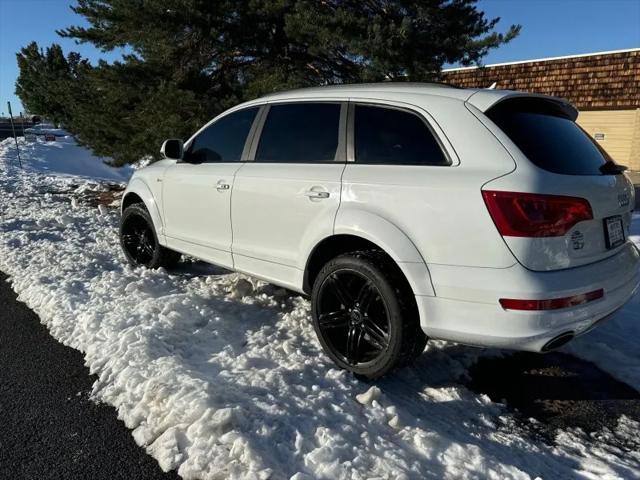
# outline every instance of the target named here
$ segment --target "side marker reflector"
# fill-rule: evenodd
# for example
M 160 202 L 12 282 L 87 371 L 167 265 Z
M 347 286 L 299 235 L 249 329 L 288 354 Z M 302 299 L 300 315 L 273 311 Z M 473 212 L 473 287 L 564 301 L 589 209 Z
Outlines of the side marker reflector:
M 514 299 L 500 299 L 498 303 L 506 310 L 514 310 L 535 311 L 552 310 L 578 306 L 604 297 L 604 290 L 601 289 L 583 294 L 567 297 L 550 299 L 536 300 Z

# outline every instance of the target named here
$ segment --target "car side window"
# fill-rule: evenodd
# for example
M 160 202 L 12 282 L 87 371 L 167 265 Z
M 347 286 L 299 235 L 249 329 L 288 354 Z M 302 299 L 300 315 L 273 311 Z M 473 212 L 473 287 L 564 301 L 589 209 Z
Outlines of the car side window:
M 441 166 L 450 164 L 434 134 L 422 118 L 416 114 L 392 108 L 364 105 L 355 105 L 354 136 L 355 162 L 366 164 L 411 165 L 436 165 Z
M 209 126 L 198 135 L 192 142 L 185 155 L 187 161 L 197 163 L 232 162 L 241 160 L 243 150 L 248 135 L 259 108 L 259 106 L 238 111 L 225 116 Z
M 339 142 L 339 130 L 341 105 L 329 103 L 300 103 L 294 104 L 271 105 L 261 135 L 255 158 L 256 162 L 310 163 L 334 162 L 336 153 Z

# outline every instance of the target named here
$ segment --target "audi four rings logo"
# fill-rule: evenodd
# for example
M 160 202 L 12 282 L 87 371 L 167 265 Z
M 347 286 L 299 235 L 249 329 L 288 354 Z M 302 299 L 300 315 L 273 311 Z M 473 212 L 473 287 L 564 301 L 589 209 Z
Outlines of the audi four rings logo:
M 626 193 L 622 193 L 618 195 L 618 203 L 620 207 L 628 206 L 629 204 L 630 199 L 628 194 Z

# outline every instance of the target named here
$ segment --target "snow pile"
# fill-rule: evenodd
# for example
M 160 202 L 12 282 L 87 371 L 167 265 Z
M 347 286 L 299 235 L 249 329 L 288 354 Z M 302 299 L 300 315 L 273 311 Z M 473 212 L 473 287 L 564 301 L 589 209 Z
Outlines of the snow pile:
M 58 137 L 54 142 L 45 142 L 40 136 L 35 142 L 26 142 L 23 137 L 18 137 L 21 158 L 25 170 L 60 175 L 69 175 L 118 182 L 127 182 L 134 170 L 129 166 L 114 168 L 104 162 L 109 159 L 96 157 L 86 148 L 77 144 L 72 136 Z M 18 165 L 15 143 L 14 138 L 8 138 L 0 142 L 0 158 L 14 165 Z
M 414 369 L 405 369 L 373 386 L 335 368 L 321 350 L 309 321 L 309 302 L 276 287 L 199 263 L 184 263 L 177 272 L 153 271 L 126 266 L 117 241 L 117 209 L 102 211 L 79 204 L 71 210 L 68 197 L 38 194 L 44 181 L 51 190 L 65 190 L 76 178 L 34 177 L 3 162 L 0 153 L 0 269 L 8 273 L 20 299 L 34 309 L 56 339 L 83 352 L 88 366 L 98 377 L 93 389 L 94 398 L 113 405 L 136 439 L 166 470 L 175 468 L 182 477 L 193 479 L 331 479 L 598 478 L 637 478 L 640 473 L 639 424 L 622 416 L 617 430 L 593 437 L 576 430 L 561 432 L 551 446 L 529 433 L 504 407 L 461 386 L 460 379 L 483 350 L 432 341 Z M 606 346 L 624 352 L 629 380 L 638 383 L 640 361 L 637 356 L 637 337 L 628 336 L 639 307 L 636 300 L 620 317 L 584 339 L 584 348 L 604 352 Z M 617 362 L 593 358 L 615 374 Z M 614 445 L 628 445 L 629 452 Z

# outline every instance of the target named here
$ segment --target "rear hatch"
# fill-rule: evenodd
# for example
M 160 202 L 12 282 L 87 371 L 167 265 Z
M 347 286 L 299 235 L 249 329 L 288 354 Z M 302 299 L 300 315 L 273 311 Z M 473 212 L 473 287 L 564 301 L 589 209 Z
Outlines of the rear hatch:
M 514 97 L 498 102 L 484 113 L 493 123 L 492 128 L 515 159 L 517 167 L 512 174 L 493 181 L 483 187 L 483 197 L 498 231 L 518 261 L 528 268 L 541 271 L 563 269 L 592 263 L 616 254 L 627 242 L 634 203 L 634 190 L 632 184 L 623 172 L 625 167 L 617 165 L 605 151 L 573 121 L 575 117 L 565 104 L 550 98 L 532 97 Z

